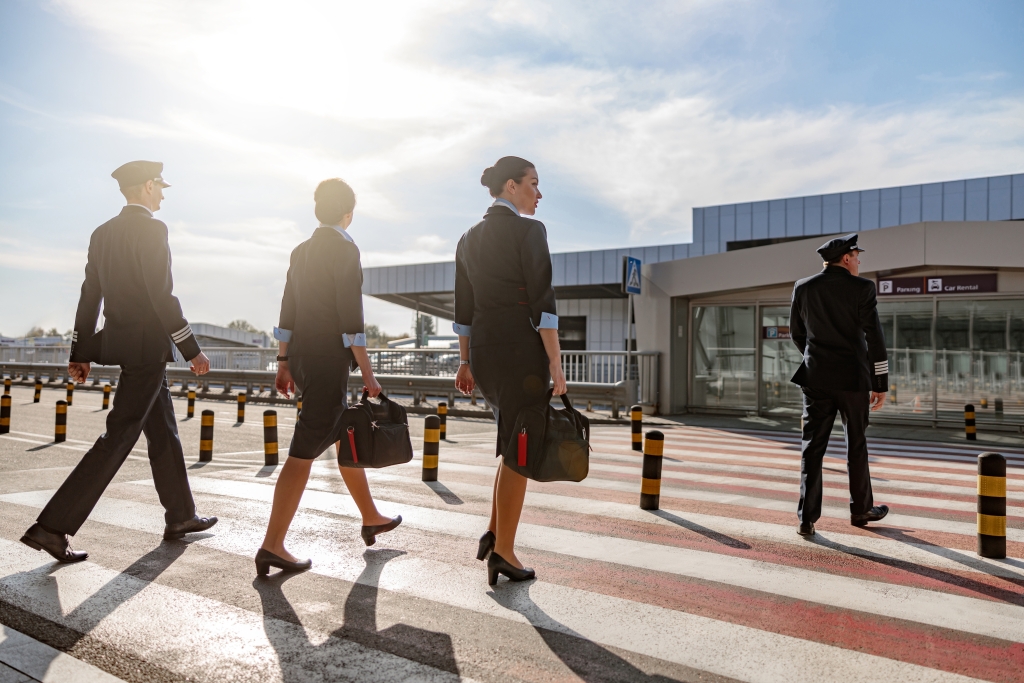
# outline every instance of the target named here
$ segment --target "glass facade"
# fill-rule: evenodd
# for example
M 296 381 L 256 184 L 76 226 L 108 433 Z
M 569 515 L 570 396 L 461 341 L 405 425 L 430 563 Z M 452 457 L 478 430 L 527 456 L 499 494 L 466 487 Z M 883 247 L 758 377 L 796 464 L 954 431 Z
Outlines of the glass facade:
M 691 405 L 702 407 L 743 408 L 755 406 L 757 392 L 756 371 L 755 306 L 696 306 L 692 308 L 693 352 L 693 376 Z
M 789 324 L 790 310 L 789 306 L 761 307 L 762 324 L 761 329 L 761 410 L 766 414 L 782 414 L 799 415 L 801 411 L 801 389 L 790 381 L 802 361 L 802 355 L 791 340 L 789 333 Z

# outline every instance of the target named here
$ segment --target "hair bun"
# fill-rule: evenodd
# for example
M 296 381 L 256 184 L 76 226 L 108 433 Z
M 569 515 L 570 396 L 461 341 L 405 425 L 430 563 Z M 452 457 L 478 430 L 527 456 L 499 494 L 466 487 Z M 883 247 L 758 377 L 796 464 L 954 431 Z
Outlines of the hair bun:
M 484 186 L 489 188 L 491 184 L 492 177 L 494 172 L 494 166 L 485 169 L 482 173 L 480 183 Z
M 527 171 L 536 167 L 532 163 L 522 158 L 513 156 L 507 156 L 501 158 L 492 166 L 485 169 L 481 176 L 481 185 L 487 187 L 492 197 L 497 197 L 503 190 L 508 180 L 512 180 L 517 183 L 521 182 Z

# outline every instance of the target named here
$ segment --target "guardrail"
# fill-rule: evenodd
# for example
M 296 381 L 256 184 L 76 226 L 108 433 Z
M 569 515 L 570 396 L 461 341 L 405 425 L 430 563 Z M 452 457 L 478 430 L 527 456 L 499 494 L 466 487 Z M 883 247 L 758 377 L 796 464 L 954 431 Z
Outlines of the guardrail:
M 274 386 L 276 371 L 214 369 L 199 378 L 186 368 L 167 367 L 167 379 L 174 395 L 184 396 L 189 388 L 195 388 L 199 397 L 206 399 L 235 400 L 235 393 L 244 389 L 250 402 L 278 404 L 295 404 L 295 399 L 281 397 Z M 414 409 L 432 397 L 449 401 L 449 414 L 453 416 L 483 416 L 491 413 L 483 409 L 459 410 L 455 405 L 455 398 L 462 395 L 454 389 L 453 377 L 411 375 L 376 375 L 384 391 L 391 396 L 412 396 Z M 569 394 L 574 403 L 609 407 L 613 418 L 618 420 L 620 410 L 629 406 L 636 391 L 635 383 L 623 380 L 615 383 L 568 382 Z M 47 385 L 62 384 L 67 381 L 67 364 L 0 362 L 0 373 L 11 377 L 15 384 L 30 385 L 38 378 L 44 379 Z M 82 388 L 100 390 L 105 382 L 116 386 L 120 373 L 120 367 L 93 365 L 87 383 L 78 386 Z M 354 372 L 349 378 L 349 390 L 356 397 L 363 387 L 361 376 Z M 480 399 L 479 393 L 475 392 L 471 399 L 475 405 Z
M 628 382 L 637 392 L 623 404 L 638 403 L 654 407 L 658 403 L 659 352 L 638 352 L 631 354 L 629 362 L 625 351 L 561 351 L 561 362 L 567 381 L 572 383 L 613 384 Z M 367 349 L 375 375 L 381 378 L 391 375 L 430 377 L 454 377 L 459 367 L 459 353 L 457 349 L 402 349 Z M 203 349 L 211 362 L 211 370 L 277 371 L 277 349 L 242 347 L 212 347 Z M 49 347 L 0 347 L 0 363 L 67 363 L 71 346 L 53 346 Z M 187 370 L 189 363 L 178 357 L 169 367 Z

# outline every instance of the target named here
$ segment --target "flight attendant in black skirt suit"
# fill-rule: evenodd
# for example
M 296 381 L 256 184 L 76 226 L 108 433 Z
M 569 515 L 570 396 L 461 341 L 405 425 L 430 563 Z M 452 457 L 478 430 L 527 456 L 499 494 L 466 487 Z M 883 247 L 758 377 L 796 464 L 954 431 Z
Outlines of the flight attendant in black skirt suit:
M 553 379 L 555 395 L 565 394 L 566 384 L 561 365 L 555 297 L 551 282 L 552 270 L 545 226 L 532 218 L 541 197 L 535 165 L 517 157 L 504 157 L 482 174 L 481 182 L 495 199 L 482 221 L 469 230 L 459 241 L 456 256 L 455 306 L 455 331 L 459 336 L 461 363 L 455 386 L 466 395 L 478 387 L 496 416 L 498 434 L 496 452 L 499 457 L 511 446 L 515 421 L 523 408 L 545 402 L 549 386 Z M 493 586 L 499 573 L 516 582 L 535 578 L 534 569 L 525 568 L 515 555 L 514 542 L 526 492 L 527 479 L 499 463 L 494 486 L 491 516 L 487 532 L 481 537 L 477 557 L 488 562 L 488 581 Z
M 355 194 L 341 178 L 322 181 L 315 192 L 316 216 L 321 222 L 315 233 L 292 252 L 280 315 L 280 326 L 273 331 L 280 344 L 276 389 L 287 396 L 297 388 L 303 398 L 302 410 L 294 431 L 288 455 L 277 482 L 266 537 L 255 558 L 258 574 L 266 575 L 273 566 L 290 572 L 310 569 L 311 560 L 298 560 L 284 548 L 284 539 L 299 504 L 314 460 L 333 444 L 337 445 L 341 429 L 340 418 L 345 409 L 350 365 L 355 362 L 360 369 L 365 389 L 372 398 L 378 396 L 382 388 L 375 379 L 366 349 L 361 293 L 362 275 L 359 250 L 346 231 L 353 218 Z M 364 469 L 340 468 L 342 477 L 362 516 L 362 537 L 367 546 L 374 544 L 376 535 L 390 530 L 401 524 L 401 517 L 389 518 L 379 513 L 371 496 Z

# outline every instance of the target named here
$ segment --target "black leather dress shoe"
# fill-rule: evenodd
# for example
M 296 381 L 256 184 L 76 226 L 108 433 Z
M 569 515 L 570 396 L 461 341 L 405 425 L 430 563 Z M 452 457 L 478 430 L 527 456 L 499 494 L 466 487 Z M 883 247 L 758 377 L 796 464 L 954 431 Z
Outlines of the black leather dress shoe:
M 370 546 L 374 545 L 376 541 L 375 536 L 393 529 L 402 523 L 402 515 L 398 515 L 389 522 L 381 525 L 361 526 L 361 536 L 366 546 Z
M 476 558 L 481 561 L 485 560 L 493 550 L 496 540 L 494 533 L 489 530 L 479 538 L 478 550 Z
M 186 534 L 204 531 L 212 527 L 218 522 L 218 518 L 214 516 L 210 517 L 203 517 L 195 516 L 190 520 L 183 522 L 171 524 L 166 524 L 163 536 L 164 540 L 175 540 L 182 539 Z
M 496 553 L 492 551 L 487 562 L 488 584 L 492 586 L 497 585 L 498 574 L 503 574 L 511 581 L 517 582 L 531 580 L 536 578 L 536 572 L 531 568 L 518 568 L 513 565 Z
M 851 515 L 851 524 L 860 527 L 866 526 L 868 522 L 872 522 L 881 520 L 888 514 L 889 510 L 888 506 L 884 505 L 872 507 L 867 513 L 855 515 Z
M 32 525 L 20 539 L 22 543 L 36 550 L 45 551 L 60 563 L 74 563 L 83 561 L 87 559 L 89 553 L 82 551 L 76 551 L 71 548 L 67 534 L 52 533 L 42 528 L 40 524 L 36 523 Z
M 813 523 L 807 522 L 801 522 L 798 529 L 798 534 L 804 536 L 811 536 L 815 535 L 815 528 Z
M 271 566 L 287 572 L 301 572 L 311 569 L 311 560 L 309 559 L 292 562 L 286 560 L 271 552 L 261 548 L 258 552 L 255 558 L 256 569 L 259 576 L 268 576 Z

